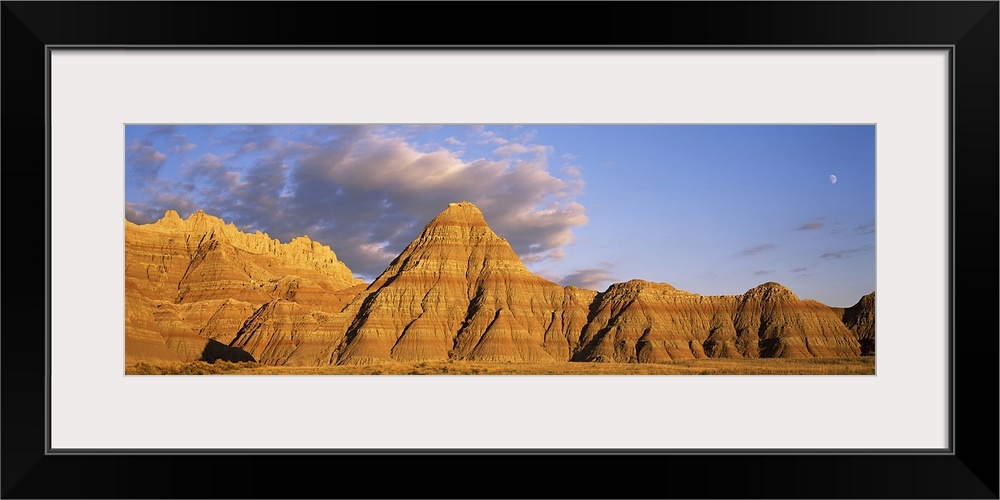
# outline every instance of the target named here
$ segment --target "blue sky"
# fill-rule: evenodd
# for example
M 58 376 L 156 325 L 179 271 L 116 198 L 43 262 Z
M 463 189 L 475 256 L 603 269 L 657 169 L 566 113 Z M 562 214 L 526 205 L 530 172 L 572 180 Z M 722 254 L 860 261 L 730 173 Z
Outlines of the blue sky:
M 304 234 L 329 246 L 362 279 L 373 280 L 448 202 L 469 201 L 479 206 L 493 230 L 509 240 L 530 270 L 551 280 L 603 291 L 613 282 L 636 278 L 660 282 L 703 295 L 738 294 L 767 281 L 781 282 L 800 297 L 847 307 L 875 289 L 875 127 L 871 125 L 794 126 L 728 125 L 525 125 L 438 126 L 190 125 L 125 127 L 125 218 L 137 223 L 154 222 L 169 208 L 185 217 L 200 208 L 250 232 L 259 230 L 284 242 Z

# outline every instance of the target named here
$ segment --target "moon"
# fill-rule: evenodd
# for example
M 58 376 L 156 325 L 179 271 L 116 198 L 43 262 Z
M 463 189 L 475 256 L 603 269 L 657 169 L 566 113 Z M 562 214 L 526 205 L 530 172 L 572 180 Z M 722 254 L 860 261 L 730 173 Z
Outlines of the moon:
M 837 181 L 837 176 L 835 175 L 830 175 L 829 177 L 831 184 L 835 184 Z

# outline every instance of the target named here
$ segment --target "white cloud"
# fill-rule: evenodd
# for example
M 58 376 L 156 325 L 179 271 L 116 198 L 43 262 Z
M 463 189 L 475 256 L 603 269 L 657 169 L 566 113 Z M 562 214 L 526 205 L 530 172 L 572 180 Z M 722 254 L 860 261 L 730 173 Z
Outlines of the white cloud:
M 508 144 L 508 140 L 496 134 L 497 132 L 485 130 L 485 127 L 481 126 L 474 126 L 472 130 L 474 134 L 478 135 L 478 144 L 488 144 L 490 143 L 500 145 Z
M 536 129 L 532 129 L 523 133 L 522 133 L 515 138 L 515 141 L 521 143 L 528 143 L 532 142 L 536 137 L 538 132 Z
M 528 148 L 523 145 L 516 143 L 510 143 L 495 149 L 493 153 L 501 157 L 510 157 L 519 155 L 528 152 Z
M 133 200 L 128 212 L 138 219 L 157 220 L 170 207 L 182 213 L 202 209 L 234 223 L 243 230 L 260 230 L 283 241 L 305 234 L 329 246 L 359 275 L 374 279 L 447 203 L 466 200 L 478 205 L 493 230 L 506 239 L 526 262 L 562 258 L 562 247 L 574 240 L 572 229 L 588 222 L 585 209 L 573 198 L 582 191 L 583 179 L 560 179 L 551 173 L 545 157 L 552 149 L 541 145 L 523 146 L 527 155 L 517 159 L 502 158 L 465 161 L 449 150 L 421 151 L 407 143 L 407 137 L 376 126 L 339 126 L 313 129 L 296 137 L 277 139 L 267 127 L 239 128 L 218 142 L 231 150 L 201 156 L 182 166 L 183 180 L 156 179 L 147 183 L 141 199 Z
M 564 285 L 570 285 L 592 290 L 602 291 L 617 280 L 611 272 L 612 265 L 606 263 L 604 268 L 596 268 L 580 269 L 562 279 L 561 282 Z
M 575 166 L 568 165 L 561 168 L 560 172 L 573 177 L 580 177 L 582 174 L 580 168 Z

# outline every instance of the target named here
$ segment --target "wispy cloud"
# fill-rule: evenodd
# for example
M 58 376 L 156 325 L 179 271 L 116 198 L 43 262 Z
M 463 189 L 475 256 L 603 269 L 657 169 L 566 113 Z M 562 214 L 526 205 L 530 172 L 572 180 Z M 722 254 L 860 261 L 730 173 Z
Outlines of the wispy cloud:
M 493 153 L 501 157 L 510 157 L 519 155 L 527 152 L 528 148 L 522 144 L 514 143 L 509 143 L 495 149 Z
M 500 136 L 495 131 L 486 130 L 484 126 L 474 126 L 472 129 L 473 133 L 478 136 L 477 141 L 478 144 L 491 144 L 504 145 L 508 143 L 508 140 Z
M 574 177 L 581 177 L 582 173 L 579 167 L 569 165 L 562 167 L 559 171 L 567 175 Z
M 520 134 L 514 138 L 514 141 L 524 144 L 531 143 L 537 137 L 538 131 L 537 129 L 530 129 Z
M 796 228 L 799 230 L 816 230 L 822 228 L 824 224 L 817 222 L 806 223 L 801 225 Z
M 754 275 L 760 276 L 774 273 L 776 271 L 770 270 L 759 270 L 754 272 Z
M 609 285 L 618 280 L 612 273 L 610 264 L 604 263 L 605 267 L 597 268 L 580 269 L 562 279 L 561 283 L 566 286 L 575 286 L 581 288 L 599 291 L 606 289 Z
M 137 224 L 145 224 L 155 222 L 156 219 L 152 217 L 143 209 L 147 208 L 132 202 L 126 201 L 124 210 L 126 219 Z
M 549 153 L 550 147 L 535 144 L 531 145 L 526 145 L 519 143 L 511 142 L 495 149 L 494 154 L 502 158 L 507 158 L 530 154 L 536 159 L 545 159 Z
M 870 245 L 866 245 L 861 247 L 849 249 L 839 250 L 825 253 L 819 256 L 820 258 L 831 259 L 840 259 L 851 256 L 853 254 L 873 250 L 874 247 Z
M 809 269 L 806 267 L 797 267 L 793 269 L 789 272 L 796 273 L 800 273 L 805 271 Z
M 183 218 L 200 208 L 207 210 L 201 203 L 194 201 L 194 195 L 197 191 L 197 184 L 190 182 L 181 182 L 161 178 L 157 178 L 147 183 L 142 191 L 145 196 L 139 201 L 125 200 L 125 214 L 127 219 L 138 224 L 153 222 L 161 218 L 168 208 L 177 211 Z
M 872 220 L 855 228 L 855 231 L 859 234 L 871 234 L 875 233 L 876 229 L 876 220 Z
M 205 182 L 206 190 L 206 194 L 210 194 L 212 190 L 219 190 L 220 188 L 228 190 L 238 186 L 240 182 L 240 173 L 236 170 L 231 170 L 226 164 L 226 159 L 220 156 L 213 154 L 205 154 L 186 164 L 182 167 L 185 174 L 192 179 L 198 179 Z
M 143 182 L 148 181 L 156 177 L 167 159 L 167 155 L 157 150 L 150 139 L 134 139 L 126 148 L 126 174 L 127 180 L 138 182 Z
M 158 126 L 152 127 L 147 130 L 146 135 L 148 137 L 171 137 L 176 135 L 176 131 L 177 127 L 172 125 L 162 125 Z
M 748 256 L 753 255 L 769 250 L 776 248 L 776 244 L 767 243 L 763 243 L 765 244 L 760 244 L 753 247 L 746 248 L 741 251 L 741 255 Z

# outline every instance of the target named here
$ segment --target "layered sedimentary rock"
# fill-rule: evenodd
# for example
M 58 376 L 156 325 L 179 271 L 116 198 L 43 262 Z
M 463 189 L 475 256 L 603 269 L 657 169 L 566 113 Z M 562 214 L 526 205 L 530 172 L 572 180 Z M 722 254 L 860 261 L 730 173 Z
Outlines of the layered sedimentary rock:
M 581 348 L 574 358 L 581 361 L 624 362 L 659 362 L 674 359 L 708 358 L 703 346 L 719 310 L 727 313 L 722 315 L 727 318 L 734 302 L 720 297 L 705 297 L 678 290 L 667 284 L 634 280 L 611 285 L 596 301 L 591 320 L 583 330 Z M 730 321 L 721 323 L 731 326 Z
M 185 220 L 171 209 L 154 224 L 139 225 L 125 221 L 125 279 L 126 295 L 125 342 L 127 364 L 143 360 L 156 362 L 224 359 L 238 361 L 255 359 L 237 346 L 231 346 L 248 319 L 263 305 L 277 299 L 303 304 L 320 313 L 335 314 L 360 290 L 354 287 L 360 283 L 329 247 L 301 236 L 284 245 L 263 233 L 247 234 L 217 218 L 198 211 Z
M 352 364 L 392 361 L 445 360 L 451 358 L 496 362 L 566 361 L 572 348 L 570 331 L 581 327 L 586 318 L 589 294 L 578 290 L 566 291 L 560 286 L 530 273 L 508 243 L 490 229 L 478 208 L 467 202 L 452 204 L 425 227 L 422 232 L 361 295 L 343 311 L 352 319 L 337 363 Z
M 135 280 L 126 280 L 125 287 L 125 364 L 132 364 L 140 362 L 161 363 L 181 361 L 179 355 L 167 347 L 165 337 L 160 334 L 154 313 L 157 307 L 157 302 L 146 297 L 140 290 Z
M 842 324 L 835 310 L 814 301 L 803 301 L 777 283 L 766 283 L 737 296 L 705 296 L 678 290 L 668 284 L 633 280 L 628 282 L 614 284 L 598 298 L 590 321 L 583 330 L 581 347 L 573 359 L 581 361 L 636 362 L 640 363 L 711 357 L 835 357 L 860 355 L 860 348 L 852 333 Z
M 853 335 L 840 320 L 839 315 L 831 308 L 816 301 L 799 299 L 789 290 L 779 284 L 771 282 L 755 287 L 741 296 L 733 317 L 733 321 L 738 341 L 745 339 L 741 353 L 747 357 L 835 357 L 860 355 L 860 347 Z
M 228 224 L 199 210 L 184 221 L 174 210 L 168 210 L 163 218 L 155 223 L 140 226 L 126 221 L 126 277 L 140 280 L 144 287 L 181 304 L 212 299 L 234 299 L 252 303 L 266 302 L 276 295 L 295 293 L 298 288 L 309 290 L 338 290 L 352 286 L 359 282 L 328 246 L 315 242 L 304 236 L 283 244 L 264 233 L 245 234 L 232 223 Z
M 184 220 L 171 210 L 157 223 L 140 226 L 126 222 L 126 361 L 250 360 L 273 365 L 313 366 L 458 359 L 500 363 L 565 361 L 642 363 L 701 358 L 843 357 L 874 353 L 874 292 L 849 309 L 836 309 L 798 297 L 778 283 L 765 283 L 740 295 L 704 296 L 676 289 L 668 284 L 634 280 L 613 284 L 603 293 L 553 283 L 529 272 L 506 240 L 492 231 L 478 208 L 467 202 L 449 204 L 370 286 L 358 281 L 328 247 L 303 237 L 284 245 L 262 233 L 246 234 L 201 211 Z
M 842 311 L 842 321 L 854 334 L 860 344 L 862 355 L 869 356 L 875 355 L 875 291 L 864 296 L 853 306 Z
M 710 357 L 835 357 L 860 355 L 858 342 L 833 309 L 814 301 L 802 300 L 777 283 L 767 283 L 737 296 L 704 296 L 675 289 L 671 285 L 637 280 L 614 284 L 604 293 L 559 286 L 530 273 L 505 241 L 490 230 L 478 209 L 468 203 L 457 203 L 436 217 L 373 284 L 344 311 L 351 318 L 338 363 L 463 359 L 496 362 L 554 361 L 592 361 L 653 363 L 671 360 Z
M 294 302 L 282 299 L 274 299 L 260 307 L 244 324 L 230 345 L 250 353 L 258 362 L 276 365 L 316 366 L 329 364 L 335 348 L 339 345 L 343 337 L 344 322 L 341 315 L 325 313 Z

